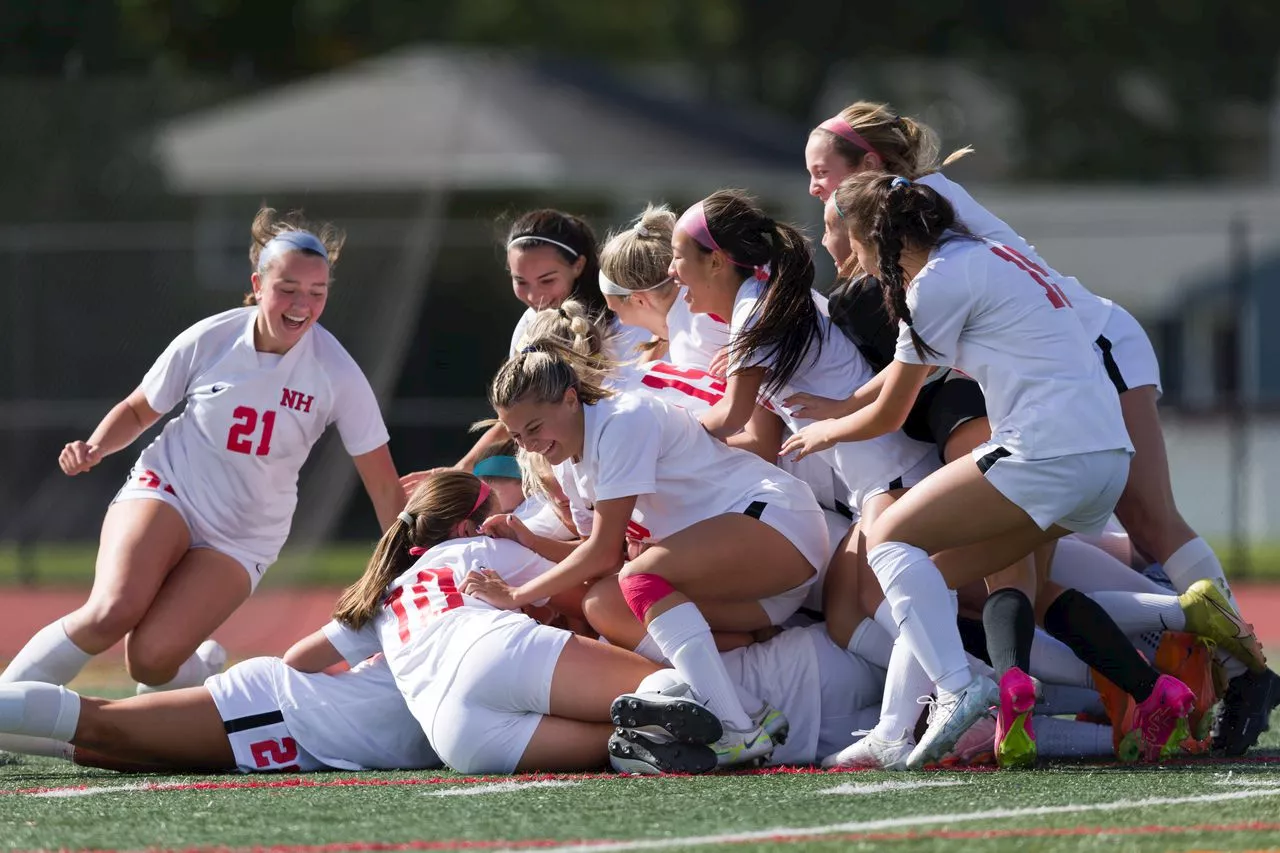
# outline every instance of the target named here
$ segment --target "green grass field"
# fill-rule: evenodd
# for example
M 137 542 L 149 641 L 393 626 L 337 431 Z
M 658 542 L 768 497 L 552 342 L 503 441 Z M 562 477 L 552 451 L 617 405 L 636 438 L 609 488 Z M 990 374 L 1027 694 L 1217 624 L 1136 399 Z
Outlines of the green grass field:
M 724 847 L 737 851 L 784 849 L 934 851 L 1062 850 L 1134 851 L 1266 849 L 1280 842 L 1280 715 L 1263 749 L 1236 763 L 1191 760 L 1161 768 L 1125 769 L 1102 765 L 1055 766 L 1028 772 L 796 773 L 688 778 L 631 778 L 587 776 L 469 778 L 443 773 L 312 774 L 308 776 L 128 776 L 77 768 L 48 759 L 28 759 L 0 767 L 0 848 L 12 850 L 249 849 L 274 853 L 337 853 L 341 851 L 521 849 L 684 850 Z
M 264 586 L 295 585 L 341 586 L 351 582 L 362 572 L 375 543 L 333 543 L 308 554 L 286 550 L 264 579 Z M 68 544 L 41 544 L 25 557 L 39 584 L 71 586 L 87 586 L 92 579 L 96 546 L 88 543 Z M 1212 542 L 1230 578 L 1280 582 L 1280 541 L 1252 544 L 1245 558 L 1247 570 L 1243 574 L 1228 545 L 1220 542 Z M 20 568 L 24 559 L 13 544 L 0 543 L 0 587 L 21 582 Z

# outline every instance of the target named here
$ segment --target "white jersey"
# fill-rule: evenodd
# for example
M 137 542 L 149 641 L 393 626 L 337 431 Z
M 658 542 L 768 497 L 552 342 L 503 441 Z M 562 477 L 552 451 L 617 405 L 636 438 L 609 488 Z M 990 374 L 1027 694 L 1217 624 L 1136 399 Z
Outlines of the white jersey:
M 950 180 L 938 171 L 919 178 L 917 182 L 935 190 L 951 204 L 959 221 L 973 234 L 1015 249 L 1038 266 L 1056 276 L 1058 284 L 1078 316 L 1089 340 L 1094 341 L 1101 335 L 1111 313 L 1112 301 L 1092 293 L 1073 277 L 1064 276 L 1052 269 L 1038 254 L 1035 249 L 1005 222 L 979 203 L 960 185 Z
M 530 618 L 519 612 L 500 610 L 479 599 L 457 591 L 469 572 L 490 569 L 514 587 L 530 581 L 555 565 L 513 541 L 477 537 L 449 540 L 430 549 L 389 586 L 374 620 L 357 632 L 332 621 L 325 629 L 326 636 L 348 662 L 361 660 L 379 651 L 384 654 L 398 687 L 413 714 L 426 732 L 431 730 L 435 714 L 468 650 L 480 637 L 503 626 Z
M 819 509 L 808 486 L 749 452 L 729 447 L 707 433 L 690 412 L 648 395 L 621 393 L 584 408 L 584 444 L 580 462 L 567 461 L 556 466 L 556 476 L 572 502 L 589 513 L 597 501 L 637 496 L 627 536 L 640 541 L 657 542 L 696 523 L 728 512 L 745 501 L 759 500 L 786 509 Z
M 177 336 L 148 372 L 140 385 L 150 407 L 165 414 L 185 399 L 186 407 L 140 455 L 138 466 L 159 474 L 202 528 L 236 539 L 249 552 L 275 558 L 288 535 L 296 503 L 298 472 L 328 424 L 335 423 L 348 454 L 359 457 L 388 443 L 388 435 L 375 396 L 364 374 L 337 340 L 316 324 L 284 356 L 257 352 L 253 344 L 257 307 L 244 307 L 204 319 Z
M 906 325 L 901 326 L 895 359 L 904 363 L 953 366 L 976 380 L 984 393 L 992 429 L 992 442 L 1026 459 L 1038 459 L 1115 449 L 1132 450 L 1116 391 L 1093 352 L 1092 341 L 1071 309 L 1055 277 L 1012 248 L 988 241 L 956 237 L 937 247 L 910 286 L 907 298 L 915 332 L 940 355 L 919 358 Z
M 384 658 L 378 656 L 355 664 L 351 671 L 332 675 L 299 672 L 285 665 L 276 668 L 276 691 L 280 709 L 291 734 L 302 748 L 329 767 L 346 770 L 379 769 L 424 769 L 442 766 L 420 725 L 410 712 L 398 690 L 393 676 Z
M 844 335 L 834 331 L 830 318 L 820 313 L 818 317 L 820 341 L 814 340 L 806 359 L 786 384 L 767 398 L 792 432 L 797 432 L 814 420 L 795 417 L 781 402 L 790 396 L 802 392 L 838 400 L 846 399 L 873 378 L 872 370 L 854 344 Z M 815 455 L 827 462 L 835 471 L 846 488 L 846 494 L 838 497 L 845 501 L 872 488 L 886 485 L 913 467 L 928 454 L 937 452 L 934 445 L 912 440 L 898 430 L 867 441 L 840 443 Z M 735 338 L 756 324 L 763 299 L 764 285 L 755 278 L 748 278 L 738 290 L 731 323 L 731 337 Z M 749 363 L 733 365 L 734 370 L 757 366 L 770 367 L 769 354 L 757 352 Z
M 621 324 L 615 316 L 609 326 L 609 339 L 608 343 L 610 360 L 625 361 L 638 357 L 637 347 L 651 340 L 653 336 L 646 330 L 638 327 Z M 534 308 L 527 308 L 514 328 L 509 349 L 509 356 L 514 357 L 522 347 L 522 343 L 529 326 L 538 313 Z
M 681 285 L 677 290 L 677 295 L 667 314 L 667 325 L 669 346 L 667 359 L 677 367 L 707 370 L 715 356 L 729 344 L 729 326 L 724 320 L 708 314 L 696 314 L 691 311 L 685 299 L 686 289 Z
M 790 729 L 786 744 L 776 747 L 768 762 L 774 765 L 808 765 L 818 761 L 820 736 L 827 718 L 847 719 L 859 708 L 870 708 L 870 719 L 876 719 L 883 689 L 883 672 L 838 648 L 829 640 L 824 623 L 806 627 L 788 629 L 768 641 L 729 651 L 721 655 L 731 679 L 751 694 L 767 702 L 786 716 Z

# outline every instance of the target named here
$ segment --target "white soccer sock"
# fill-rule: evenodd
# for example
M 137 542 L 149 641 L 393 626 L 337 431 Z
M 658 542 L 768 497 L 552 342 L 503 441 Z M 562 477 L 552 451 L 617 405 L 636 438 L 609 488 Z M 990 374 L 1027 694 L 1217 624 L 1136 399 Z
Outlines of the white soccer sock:
M 79 648 L 69 637 L 60 619 L 37 632 L 19 652 L 0 676 L 0 684 L 18 682 L 38 682 L 61 685 L 73 680 L 93 656 Z
M 896 640 L 899 634 L 898 624 L 894 619 L 892 612 L 892 606 L 886 597 L 878 606 L 873 618 L 875 622 L 883 628 L 890 637 Z
M 1239 606 L 1231 590 L 1220 562 L 1211 548 L 1202 538 L 1196 537 L 1187 542 L 1171 555 L 1163 565 L 1163 569 L 1179 593 L 1185 592 L 1192 584 L 1201 579 L 1209 579 L 1220 589 L 1234 608 L 1239 612 Z
M 50 757 L 73 761 L 74 747 L 70 742 L 49 738 L 7 734 L 0 734 L 0 752 L 17 753 L 27 755 Z
M 1051 579 L 1062 586 L 1074 589 L 1085 594 L 1102 591 L 1146 592 L 1156 594 L 1168 594 L 1168 590 L 1125 564 L 1120 562 L 1104 551 L 1074 537 L 1065 537 L 1057 541 L 1051 567 Z
M 1042 696 L 1036 707 L 1037 715 L 1055 716 L 1064 715 L 1074 716 L 1081 713 L 1106 716 L 1106 712 L 1098 693 L 1092 689 L 1048 683 L 1042 683 Z
M 894 638 L 873 619 L 864 618 L 854 631 L 846 650 L 854 655 L 883 668 L 887 669 L 894 644 Z
M 1034 720 L 1037 751 L 1040 756 L 1050 758 L 1104 756 L 1113 753 L 1112 728 L 1104 725 L 1037 715 Z
M 900 640 L 905 639 L 909 648 L 941 692 L 954 694 L 964 689 L 972 679 L 951 602 L 950 593 L 939 571 L 922 549 L 902 542 L 886 542 L 870 550 L 868 560 L 889 601 L 900 632 Z
M 749 717 L 738 698 L 736 687 L 730 678 L 717 650 L 707 622 L 693 602 L 685 602 L 663 613 L 649 622 L 648 631 L 665 655 L 698 696 L 702 697 L 709 710 L 730 727 L 742 731 L 750 731 L 752 727 Z
M 59 685 L 34 682 L 17 682 L 0 685 L 0 730 L 6 733 L 70 741 L 75 734 L 80 711 L 80 698 L 78 694 Z
M 1065 644 L 1038 628 L 1034 634 L 1031 652 L 1031 674 L 1042 681 L 1092 689 L 1094 685 L 1090 668 L 1082 661 Z
M 917 701 L 919 697 L 932 694 L 934 685 L 903 638 L 899 638 L 894 644 L 887 669 L 879 719 L 875 727 L 875 732 L 881 739 L 893 741 L 902 738 L 904 732 L 914 739 L 914 732 L 921 708 Z
M 1092 592 L 1087 595 L 1108 613 L 1126 635 L 1140 634 L 1148 631 L 1185 630 L 1185 615 L 1177 596 L 1170 594 L 1155 594 L 1124 592 Z
M 661 664 L 666 663 L 666 658 L 663 654 L 661 649 L 650 635 L 646 633 L 644 637 L 634 649 L 635 653 L 640 655 L 656 663 Z

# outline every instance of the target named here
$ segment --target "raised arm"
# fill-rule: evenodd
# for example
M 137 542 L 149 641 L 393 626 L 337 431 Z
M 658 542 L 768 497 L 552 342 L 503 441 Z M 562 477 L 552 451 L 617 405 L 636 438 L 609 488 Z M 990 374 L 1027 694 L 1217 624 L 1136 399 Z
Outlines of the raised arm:
M 128 446 L 163 416 L 151 407 L 142 388 L 138 388 L 109 411 L 87 440 L 71 442 L 65 446 L 59 457 L 59 465 L 67 475 L 72 476 L 90 470 L 103 458 Z

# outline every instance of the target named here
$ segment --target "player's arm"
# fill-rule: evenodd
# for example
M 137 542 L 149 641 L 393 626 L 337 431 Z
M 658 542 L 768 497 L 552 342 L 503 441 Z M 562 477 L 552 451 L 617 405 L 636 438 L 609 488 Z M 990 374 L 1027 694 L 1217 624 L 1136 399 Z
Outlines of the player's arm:
M 485 535 L 514 541 L 546 559 L 556 562 L 566 559 L 579 545 L 579 540 L 563 541 L 549 538 L 530 531 L 520 518 L 511 513 L 501 513 L 489 517 L 481 524 L 480 531 Z
M 736 447 L 751 452 L 772 464 L 776 463 L 786 427 L 780 417 L 762 406 L 757 406 L 743 431 L 726 439 L 725 443 L 732 447 Z
M 74 441 L 66 445 L 59 457 L 59 463 L 64 473 L 72 476 L 90 470 L 103 458 L 128 446 L 163 416 L 150 406 L 142 389 L 138 388 L 122 401 L 112 408 L 86 441 Z
M 471 472 L 475 466 L 485 455 L 486 451 L 509 440 L 509 434 L 505 426 L 500 422 L 495 422 L 476 442 L 472 449 L 455 465 L 457 469 Z
M 373 504 L 382 531 L 389 529 L 399 513 L 404 509 L 406 502 L 405 491 L 397 472 L 388 445 L 383 445 L 375 450 L 352 457 L 365 489 Z
M 517 587 L 509 587 L 492 572 L 470 574 L 463 582 L 461 590 L 505 609 L 514 609 L 543 600 L 619 570 L 622 566 L 626 531 L 637 497 L 633 496 L 598 501 L 595 506 L 594 526 L 590 537 L 552 569 Z
M 743 429 L 749 422 L 756 408 L 760 388 L 765 378 L 766 367 L 750 367 L 736 372 L 726 380 L 725 396 L 700 417 L 700 422 L 707 431 L 718 438 L 725 439 Z
M 885 375 L 884 387 L 874 401 L 855 413 L 841 418 L 814 422 L 788 438 L 781 450 L 783 456 L 794 454 L 796 459 L 828 448 L 837 443 L 871 439 L 901 429 L 930 370 L 930 365 L 910 364 L 895 360 L 881 372 Z
M 325 631 L 321 629 L 296 642 L 285 654 L 283 658 L 284 662 L 292 668 L 301 672 L 320 672 L 334 665 L 345 662 L 344 655 L 337 649 L 326 635 Z

